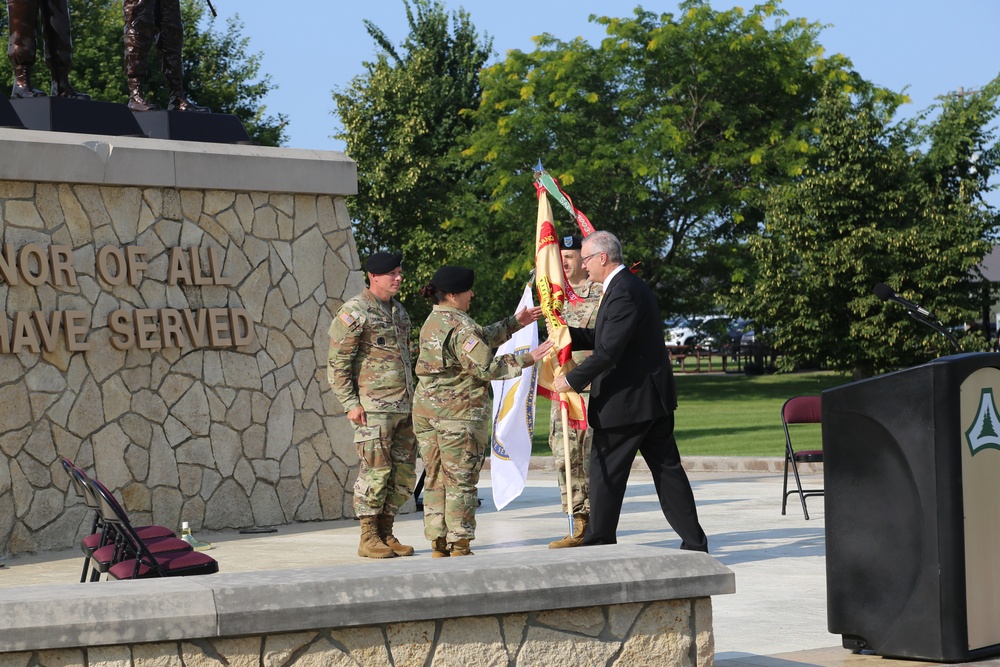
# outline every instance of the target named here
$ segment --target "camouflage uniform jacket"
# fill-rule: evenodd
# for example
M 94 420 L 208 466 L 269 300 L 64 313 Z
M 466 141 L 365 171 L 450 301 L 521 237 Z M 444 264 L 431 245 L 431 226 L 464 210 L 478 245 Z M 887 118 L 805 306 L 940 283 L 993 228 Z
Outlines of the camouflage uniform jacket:
M 365 288 L 362 293 L 345 302 L 334 318 L 329 330 L 330 340 L 328 371 L 328 381 L 346 412 L 360 405 L 368 412 L 393 413 L 410 413 L 414 389 L 410 358 L 409 343 L 411 325 L 408 315 L 399 301 L 391 299 L 391 316 L 386 308 L 369 289 Z
M 414 402 L 413 415 L 460 420 L 489 421 L 491 412 L 489 381 L 516 377 L 530 364 L 530 355 L 515 356 L 511 353 L 494 358 L 494 349 L 510 338 L 521 326 L 513 315 L 485 328 L 480 326 L 465 312 L 449 306 L 435 305 L 421 330 L 419 355 L 415 371 L 419 381 Z
M 573 290 L 582 300 L 575 305 L 570 302 L 566 303 L 563 314 L 564 320 L 568 326 L 582 328 L 593 328 L 596 323 L 596 316 L 603 290 L 602 284 L 588 279 L 582 286 L 573 286 Z M 589 351 L 573 351 L 573 359 L 578 365 L 592 353 Z

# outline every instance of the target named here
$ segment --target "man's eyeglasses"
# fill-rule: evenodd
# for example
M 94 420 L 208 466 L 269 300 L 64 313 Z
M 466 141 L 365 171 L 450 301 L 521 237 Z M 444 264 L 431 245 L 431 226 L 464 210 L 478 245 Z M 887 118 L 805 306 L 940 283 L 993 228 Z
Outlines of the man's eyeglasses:
M 584 265 L 586 264 L 588 260 L 598 255 L 603 254 L 600 252 L 596 252 L 581 258 L 581 264 Z

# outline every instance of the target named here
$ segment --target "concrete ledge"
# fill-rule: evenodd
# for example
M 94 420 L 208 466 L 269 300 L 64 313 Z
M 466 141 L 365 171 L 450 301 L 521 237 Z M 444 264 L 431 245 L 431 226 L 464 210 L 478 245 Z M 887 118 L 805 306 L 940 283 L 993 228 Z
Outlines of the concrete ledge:
M 113 643 L 150 642 L 171 639 L 175 640 L 204 636 L 214 636 L 217 616 L 211 588 L 197 582 L 197 578 L 177 578 L 145 582 L 111 582 L 7 588 L 0 602 L 0 651 L 13 651 L 90 646 Z
M 264 634 L 329 627 L 348 627 L 418 620 L 704 597 L 735 592 L 735 574 L 708 554 L 650 547 L 610 545 L 573 550 L 490 553 L 459 559 L 401 559 L 305 569 L 129 582 L 110 582 L 6 589 L 0 604 L 0 643 L 5 651 L 16 651 Z
M 257 191 L 344 196 L 357 194 L 357 168 L 355 162 L 340 152 L 164 140 L 139 137 L 118 137 L 0 128 L 0 144 L 3 148 L 3 158 L 0 162 L 0 180 L 35 181 L 82 184 L 226 190 L 249 192 Z

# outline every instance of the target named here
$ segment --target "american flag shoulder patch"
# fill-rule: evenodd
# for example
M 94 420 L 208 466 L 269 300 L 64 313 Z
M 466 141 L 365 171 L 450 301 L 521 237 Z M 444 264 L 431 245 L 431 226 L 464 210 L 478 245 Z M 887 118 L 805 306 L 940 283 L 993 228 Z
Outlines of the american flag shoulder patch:
M 347 326 L 350 327 L 354 325 L 356 320 L 349 314 L 345 312 L 338 315 L 339 319 Z
M 474 336 L 470 336 L 463 346 L 463 352 L 467 354 L 472 352 L 479 343 L 479 340 Z

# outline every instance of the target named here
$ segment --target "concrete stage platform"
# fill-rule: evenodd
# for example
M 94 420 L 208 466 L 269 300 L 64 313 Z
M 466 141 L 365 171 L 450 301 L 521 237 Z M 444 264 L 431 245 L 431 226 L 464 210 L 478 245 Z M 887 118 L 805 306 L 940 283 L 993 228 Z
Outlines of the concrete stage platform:
M 810 500 L 810 520 L 804 520 L 798 502 L 790 502 L 787 516 L 780 515 L 781 474 L 772 472 L 691 472 L 691 478 L 712 555 L 736 574 L 737 594 L 712 597 L 717 665 L 721 667 L 791 667 L 811 665 L 831 667 L 919 667 L 933 663 L 891 660 L 872 655 L 855 655 L 840 647 L 840 637 L 827 632 L 823 500 Z M 245 535 L 233 531 L 195 535 L 214 544 L 210 554 L 220 562 L 221 573 L 287 568 L 302 568 L 343 563 L 373 563 L 356 557 L 359 530 L 357 521 L 348 520 L 280 526 L 271 534 Z M 524 493 L 500 512 L 493 505 L 488 471 L 484 472 L 475 553 L 542 550 L 567 531 L 567 520 L 560 511 L 554 472 L 532 470 Z M 649 474 L 641 467 L 633 473 L 619 531 L 619 544 L 676 549 L 678 541 L 661 514 Z M 0 587 L 61 583 L 78 585 L 83 558 L 77 550 L 8 559 L 0 572 Z M 429 559 L 429 544 L 423 539 L 421 515 L 411 514 L 398 518 L 395 532 L 401 540 L 418 548 L 414 559 Z M 821 475 L 813 474 L 804 480 L 811 485 L 821 485 Z M 1000 658 L 974 664 L 1000 666 Z M 83 584 L 89 586 L 109 585 L 102 582 Z

